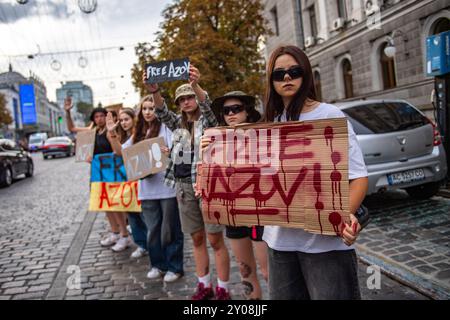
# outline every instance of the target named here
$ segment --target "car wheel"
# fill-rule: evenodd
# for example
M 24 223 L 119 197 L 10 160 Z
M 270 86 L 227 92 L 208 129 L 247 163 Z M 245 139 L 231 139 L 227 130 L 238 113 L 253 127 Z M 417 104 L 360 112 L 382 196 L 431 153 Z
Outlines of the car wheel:
M 34 167 L 33 162 L 30 161 L 28 164 L 28 169 L 25 175 L 27 177 L 32 177 L 34 172 Z
M 441 185 L 440 181 L 436 182 L 432 182 L 424 184 L 417 186 L 406 188 L 407 193 L 413 198 L 417 199 L 422 200 L 428 199 L 435 195 L 436 195 L 439 190 Z
M 43 154 L 43 159 L 46 160 L 48 159 L 48 156 L 44 155 Z
M 8 167 L 6 167 L 0 181 L 0 186 L 5 187 L 9 187 L 12 183 L 13 179 L 11 169 Z

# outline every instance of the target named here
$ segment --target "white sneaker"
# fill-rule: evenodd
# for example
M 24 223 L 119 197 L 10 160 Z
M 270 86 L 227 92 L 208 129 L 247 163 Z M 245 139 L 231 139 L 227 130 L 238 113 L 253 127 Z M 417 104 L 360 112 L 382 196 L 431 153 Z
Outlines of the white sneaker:
M 116 252 L 119 252 L 124 250 L 130 246 L 131 242 L 130 238 L 128 237 L 120 237 L 120 238 L 117 242 L 111 249 Z
M 170 272 L 172 271 L 168 271 L 165 275 L 163 280 L 165 281 L 163 282 L 173 282 L 177 280 L 181 277 L 181 274 Z
M 157 268 L 154 267 L 148 272 L 147 277 L 149 279 L 156 279 L 162 277 L 164 273 L 160 270 Z
M 131 254 L 131 258 L 137 259 L 142 257 L 147 254 L 147 251 L 144 249 L 140 247 L 139 247 Z
M 120 237 L 119 234 L 111 233 L 110 234 L 100 241 L 100 244 L 105 247 L 113 245 L 118 241 Z

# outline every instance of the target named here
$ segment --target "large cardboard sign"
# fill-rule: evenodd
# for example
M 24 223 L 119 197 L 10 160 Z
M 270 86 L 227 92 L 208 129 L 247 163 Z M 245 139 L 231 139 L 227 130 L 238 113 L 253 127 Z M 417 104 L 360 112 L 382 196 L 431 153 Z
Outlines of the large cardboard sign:
M 113 153 L 95 155 L 92 161 L 91 168 L 91 185 L 89 211 L 101 211 L 124 212 L 141 212 L 140 202 L 138 199 L 138 183 L 135 181 L 128 181 L 122 157 L 118 156 Z
M 180 80 L 189 80 L 189 65 L 190 63 L 188 58 L 182 58 L 184 59 L 179 59 L 163 61 L 147 64 L 146 67 L 147 83 L 157 83 L 173 81 Z
M 202 194 L 202 210 L 206 223 L 230 225 L 276 225 L 286 227 L 301 228 L 309 232 L 327 235 L 338 235 L 343 227 L 345 222 L 349 222 L 348 141 L 347 122 L 345 118 L 312 121 L 245 125 L 233 128 L 213 128 L 205 131 L 205 135 L 213 141 L 204 152 L 198 181 Z
M 91 130 L 78 132 L 76 136 L 76 153 L 75 162 L 85 162 L 89 159 L 92 159 L 94 150 L 96 131 L 95 129 Z
M 163 137 L 161 137 L 144 140 L 122 150 L 123 158 L 125 163 L 126 173 L 129 181 L 132 181 L 140 179 L 152 174 L 160 172 L 166 169 L 168 160 L 167 155 L 162 152 L 161 147 L 165 146 Z

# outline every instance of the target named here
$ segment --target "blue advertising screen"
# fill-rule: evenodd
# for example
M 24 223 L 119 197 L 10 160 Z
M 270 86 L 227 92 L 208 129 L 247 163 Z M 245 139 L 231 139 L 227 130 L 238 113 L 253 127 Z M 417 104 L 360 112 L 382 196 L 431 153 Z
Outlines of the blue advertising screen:
M 22 118 L 22 124 L 27 125 L 36 124 L 37 118 L 35 100 L 34 88 L 33 84 L 21 84 L 19 89 L 20 97 L 20 103 Z

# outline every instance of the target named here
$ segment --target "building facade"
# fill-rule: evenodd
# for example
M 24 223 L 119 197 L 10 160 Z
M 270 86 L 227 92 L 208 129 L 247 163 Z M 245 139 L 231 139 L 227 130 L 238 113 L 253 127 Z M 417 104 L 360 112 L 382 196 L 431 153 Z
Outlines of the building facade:
M 314 71 L 316 88 L 321 99 L 328 102 L 363 99 L 384 99 L 391 98 L 408 100 L 431 116 L 433 114 L 430 96 L 434 86 L 434 78 L 426 76 L 426 54 L 425 41 L 428 36 L 450 30 L 450 6 L 448 0 L 265 0 L 265 15 L 274 31 L 274 35 L 268 38 L 266 44 L 267 56 L 277 45 L 294 44 L 304 49 L 309 57 Z
M 46 132 L 49 136 L 60 135 L 68 131 L 62 126 L 57 126 L 54 122 L 59 122 L 63 117 L 63 110 L 56 104 L 49 101 L 47 97 L 47 93 L 45 85 L 37 76 L 31 73 L 28 78 L 17 72 L 13 71 L 11 64 L 8 72 L 0 73 L 0 93 L 4 95 L 6 99 L 6 105 L 13 119 L 13 123 L 7 126 L 0 128 L 0 135 L 6 138 L 17 140 L 36 132 Z M 26 116 L 23 113 L 23 101 L 21 101 L 21 85 L 30 85 L 33 101 L 33 106 L 32 110 L 28 110 L 28 116 L 31 114 L 32 121 L 24 121 Z
M 82 102 L 93 105 L 93 94 L 92 89 L 81 81 L 69 81 L 62 84 L 62 86 L 56 90 L 56 94 L 57 100 L 58 105 L 63 106 L 65 98 L 71 95 L 72 101 L 74 106 L 72 112 L 72 116 L 75 126 L 83 127 L 85 124 L 84 118 L 82 114 L 78 112 L 77 107 L 78 102 Z

